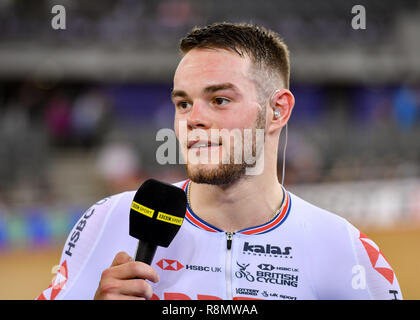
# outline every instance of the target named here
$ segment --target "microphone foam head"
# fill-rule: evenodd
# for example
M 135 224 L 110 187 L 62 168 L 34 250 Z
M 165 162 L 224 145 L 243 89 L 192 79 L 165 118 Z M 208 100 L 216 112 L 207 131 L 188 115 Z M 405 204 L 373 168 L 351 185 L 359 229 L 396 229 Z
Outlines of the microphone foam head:
M 167 248 L 177 233 L 182 224 L 186 212 L 187 200 L 185 193 L 182 189 L 170 184 L 159 181 L 153 179 L 149 179 L 143 183 L 135 194 L 130 210 L 129 234 L 138 239 L 153 244 Z

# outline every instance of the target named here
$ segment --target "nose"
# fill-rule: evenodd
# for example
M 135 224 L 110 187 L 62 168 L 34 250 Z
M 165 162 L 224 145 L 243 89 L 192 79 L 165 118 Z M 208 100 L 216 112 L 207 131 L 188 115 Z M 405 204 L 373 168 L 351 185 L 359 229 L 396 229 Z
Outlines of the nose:
M 210 128 L 211 123 L 210 120 L 209 115 L 209 111 L 207 107 L 204 102 L 196 101 L 193 105 L 187 119 L 187 125 L 188 129 L 194 129 L 198 128 L 205 129 Z

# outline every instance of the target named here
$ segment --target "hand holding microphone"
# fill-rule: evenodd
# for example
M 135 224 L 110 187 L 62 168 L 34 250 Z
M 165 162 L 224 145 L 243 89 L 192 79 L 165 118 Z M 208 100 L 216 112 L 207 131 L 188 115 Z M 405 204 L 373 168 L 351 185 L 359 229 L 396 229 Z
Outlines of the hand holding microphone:
M 115 257 L 110 267 L 103 272 L 96 294 L 94 299 L 150 299 L 153 293 L 151 286 L 146 280 L 158 283 L 159 277 L 155 269 L 150 266 L 158 246 L 168 247 L 180 228 L 185 215 L 187 204 L 186 196 L 183 190 L 175 186 L 152 179 L 145 181 L 135 194 L 130 211 L 130 219 L 129 234 L 139 240 L 135 261 L 125 252 L 119 252 Z
M 152 298 L 153 291 L 151 286 L 145 279 L 155 283 L 159 281 L 159 277 L 155 269 L 145 263 L 135 261 L 130 257 L 128 253 L 122 251 L 116 255 L 110 267 L 104 271 L 103 271 L 99 285 L 94 298 L 96 300 L 143 300 Z

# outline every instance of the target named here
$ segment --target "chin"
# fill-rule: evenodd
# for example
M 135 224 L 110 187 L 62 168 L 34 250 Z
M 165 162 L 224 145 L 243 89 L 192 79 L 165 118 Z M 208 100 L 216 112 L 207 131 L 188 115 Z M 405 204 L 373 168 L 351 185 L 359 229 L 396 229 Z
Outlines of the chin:
M 246 167 L 242 164 L 233 164 L 205 165 L 191 165 L 187 164 L 186 166 L 185 164 L 187 175 L 193 182 L 202 184 L 219 185 L 227 185 L 232 184 L 238 181 L 245 175 L 245 171 Z

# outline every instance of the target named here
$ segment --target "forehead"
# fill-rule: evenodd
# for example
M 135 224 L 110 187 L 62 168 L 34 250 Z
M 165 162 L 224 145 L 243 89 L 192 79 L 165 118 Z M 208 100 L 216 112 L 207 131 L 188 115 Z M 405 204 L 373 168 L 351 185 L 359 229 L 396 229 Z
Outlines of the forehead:
M 240 57 L 237 53 L 221 49 L 192 49 L 181 60 L 175 72 L 174 79 L 174 89 L 181 89 L 186 91 L 195 87 L 205 87 L 209 85 L 213 85 L 219 83 L 231 83 L 240 88 L 247 90 L 252 83 L 249 78 L 249 69 L 251 65 L 251 61 L 247 55 Z

